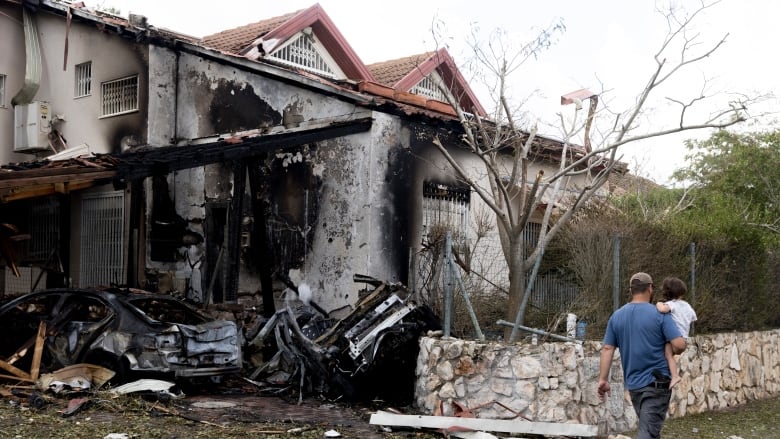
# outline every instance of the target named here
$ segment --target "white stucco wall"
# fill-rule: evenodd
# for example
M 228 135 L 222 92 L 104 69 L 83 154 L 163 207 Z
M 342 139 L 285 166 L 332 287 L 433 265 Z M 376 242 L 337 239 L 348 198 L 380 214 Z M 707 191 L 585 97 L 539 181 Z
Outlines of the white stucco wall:
M 147 46 L 124 39 L 110 32 L 103 32 L 93 25 L 87 25 L 74 18 L 67 33 L 67 52 L 66 47 L 66 26 L 64 17 L 40 11 L 34 15 L 37 25 L 42 57 L 42 71 L 40 87 L 33 100 L 49 101 L 52 114 L 64 116 L 64 121 L 54 126 L 60 130 L 69 147 L 86 143 L 92 152 L 99 153 L 120 152 L 120 142 L 146 143 L 147 62 L 148 58 Z M 3 163 L 30 160 L 35 156 L 10 152 L 13 147 L 13 110 L 10 105 L 11 98 L 19 91 L 24 80 L 25 64 L 25 46 L 22 24 L 0 14 L 0 48 L 3 55 L 0 61 L 0 72 L 8 75 L 6 106 L 0 110 L 0 140 L 6 148 L 0 151 L 0 159 Z M 139 111 L 117 116 L 101 118 L 101 82 L 139 74 Z M 75 65 L 88 61 L 92 61 L 92 74 L 91 95 L 74 98 L 75 78 Z
M 11 103 L 12 98 L 23 86 L 25 70 L 24 62 L 25 58 L 23 28 L 21 20 L 21 8 L 2 3 L 0 7 L 0 55 L 0 75 L 5 75 L 5 93 L 4 102 L 0 102 L 0 163 L 4 164 L 19 160 L 18 156 L 13 153 L 14 112 Z

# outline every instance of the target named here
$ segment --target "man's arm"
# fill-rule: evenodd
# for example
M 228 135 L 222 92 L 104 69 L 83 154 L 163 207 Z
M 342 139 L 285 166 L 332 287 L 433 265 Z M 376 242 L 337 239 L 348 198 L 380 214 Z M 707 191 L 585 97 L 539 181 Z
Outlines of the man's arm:
M 669 343 L 671 346 L 672 350 L 674 354 L 681 354 L 686 349 L 687 345 L 687 343 L 684 337 L 680 336 L 671 340 Z
M 605 394 L 608 395 L 611 393 L 611 388 L 608 380 L 613 358 L 615 347 L 610 345 L 604 344 L 600 354 L 599 381 L 597 389 L 599 398 L 603 401 Z
M 661 302 L 657 302 L 656 305 L 657 310 L 661 313 L 667 313 L 671 312 L 671 308 L 667 303 Z

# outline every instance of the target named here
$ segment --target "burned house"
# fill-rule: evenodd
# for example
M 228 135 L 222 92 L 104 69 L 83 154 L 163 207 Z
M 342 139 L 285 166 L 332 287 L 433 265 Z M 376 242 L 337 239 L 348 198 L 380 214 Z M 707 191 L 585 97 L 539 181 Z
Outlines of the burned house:
M 408 283 L 411 256 L 438 221 L 457 226 L 465 236 L 478 203 L 430 141 L 437 135 L 469 167 L 477 169 L 478 161 L 459 147 L 460 125 L 448 97 L 479 116 L 486 112 L 446 50 L 365 66 L 320 5 L 197 39 L 150 25 L 144 16 L 123 18 L 88 8 L 80 2 L 1 0 L 0 50 L 5 54 L 0 65 L 0 158 L 7 165 L 0 175 L 1 221 L 16 226 L 8 241 L 21 268 L 29 268 L 27 291 L 41 286 L 114 284 L 177 293 L 196 303 L 238 302 L 256 298 L 269 314 L 285 285 L 308 284 L 314 302 L 329 312 L 348 311 L 359 299 L 354 274 L 365 274 L 392 282 Z M 487 257 L 497 279 L 504 275 L 495 257 L 500 250 L 495 239 Z M 544 138 L 540 147 L 555 150 L 560 144 Z M 53 273 L 41 283 L 37 273 Z

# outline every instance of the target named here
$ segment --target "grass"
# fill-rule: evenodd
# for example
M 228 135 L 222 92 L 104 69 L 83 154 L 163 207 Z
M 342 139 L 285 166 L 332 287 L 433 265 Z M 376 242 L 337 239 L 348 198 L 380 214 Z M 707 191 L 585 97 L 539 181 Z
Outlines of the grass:
M 679 439 L 725 439 L 734 436 L 746 439 L 780 439 L 780 396 L 770 399 L 751 402 L 745 405 L 724 410 L 704 413 L 666 420 L 661 437 Z M 632 438 L 635 433 L 624 433 Z
M 134 398 L 104 398 L 96 397 L 88 408 L 71 417 L 64 418 L 61 413 L 67 401 L 53 399 L 41 410 L 27 409 L 4 398 L 0 398 L 0 438 L 32 439 L 47 437 L 55 437 L 65 439 L 102 438 L 111 433 L 125 433 L 132 439 L 151 438 L 174 439 L 215 438 L 237 439 L 258 438 L 268 439 L 279 438 L 324 438 L 324 432 L 332 427 L 325 422 L 317 423 L 298 422 L 292 419 L 278 422 L 258 422 L 248 419 L 234 419 L 225 423 L 197 422 L 187 418 L 186 410 L 169 404 L 147 402 Z M 687 439 L 727 439 L 731 437 L 746 439 L 780 439 L 780 396 L 772 399 L 757 401 L 726 410 L 670 419 L 666 422 L 662 434 L 662 438 Z M 444 436 L 436 432 L 400 432 L 376 434 L 383 438 L 439 438 Z M 335 427 L 347 439 L 364 439 L 366 435 L 353 427 Z M 635 437 L 635 432 L 623 433 L 630 437 Z

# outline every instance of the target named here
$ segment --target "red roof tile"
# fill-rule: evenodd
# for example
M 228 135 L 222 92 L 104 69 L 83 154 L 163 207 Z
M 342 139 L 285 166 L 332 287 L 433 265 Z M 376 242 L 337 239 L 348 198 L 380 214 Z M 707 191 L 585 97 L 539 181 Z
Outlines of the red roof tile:
M 367 67 L 372 74 L 375 80 L 379 83 L 386 86 L 393 87 L 410 72 L 432 56 L 436 52 L 426 52 L 426 53 L 409 56 L 393 60 L 385 61 L 367 65 Z
M 226 52 L 244 56 L 249 59 L 258 60 L 264 57 L 266 53 L 272 53 L 291 38 L 306 28 L 311 28 L 315 35 L 348 78 L 354 80 L 373 80 L 370 73 L 344 37 L 319 4 L 315 4 L 309 8 L 281 16 L 204 37 L 202 45 Z M 263 41 L 262 47 L 252 48 L 251 44 L 262 36 Z
M 203 45 L 212 48 L 228 53 L 238 54 L 255 40 L 283 24 L 302 11 L 301 10 L 250 24 L 227 30 L 203 37 Z
M 398 92 L 408 92 L 425 77 L 432 72 L 436 71 L 462 106 L 466 111 L 473 112 L 484 116 L 486 114 L 484 109 L 457 67 L 454 61 L 445 48 L 436 51 L 373 64 L 367 67 L 377 81 L 394 89 Z

